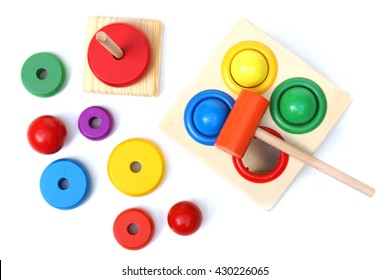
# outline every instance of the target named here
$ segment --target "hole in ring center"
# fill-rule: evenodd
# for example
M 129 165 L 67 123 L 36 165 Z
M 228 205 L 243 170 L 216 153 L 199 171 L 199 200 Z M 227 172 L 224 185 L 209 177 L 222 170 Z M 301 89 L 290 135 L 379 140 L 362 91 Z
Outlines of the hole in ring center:
M 58 186 L 61 190 L 65 190 L 69 188 L 70 184 L 69 180 L 65 178 L 61 178 L 58 182 Z
M 244 166 L 251 172 L 257 174 L 262 174 L 267 173 L 275 169 L 278 164 L 280 155 L 280 151 L 279 150 L 264 142 L 254 138 L 251 142 L 247 150 L 247 151 L 242 159 Z
M 89 121 L 89 126 L 92 128 L 99 128 L 101 126 L 101 122 L 102 122 L 100 118 L 98 117 L 92 117 Z
M 140 162 L 136 161 L 132 162 L 130 165 L 130 169 L 133 173 L 137 173 L 141 171 L 142 169 L 142 164 Z
M 44 68 L 40 68 L 36 71 L 36 75 L 38 79 L 43 80 L 47 78 L 48 76 L 48 71 Z
M 136 235 L 138 233 L 139 229 L 139 228 L 138 224 L 133 223 L 129 224 L 129 225 L 127 229 L 129 234 L 132 235 Z

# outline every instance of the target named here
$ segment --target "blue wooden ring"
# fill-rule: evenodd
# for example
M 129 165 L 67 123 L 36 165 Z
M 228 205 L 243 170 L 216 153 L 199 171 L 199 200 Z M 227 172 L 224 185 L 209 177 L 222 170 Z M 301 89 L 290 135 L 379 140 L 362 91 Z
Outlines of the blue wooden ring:
M 81 204 L 87 195 L 90 183 L 89 175 L 86 169 L 79 163 L 70 159 L 59 159 L 48 165 L 43 172 L 40 179 L 40 187 L 41 193 L 47 203 L 56 208 L 64 210 L 75 208 Z

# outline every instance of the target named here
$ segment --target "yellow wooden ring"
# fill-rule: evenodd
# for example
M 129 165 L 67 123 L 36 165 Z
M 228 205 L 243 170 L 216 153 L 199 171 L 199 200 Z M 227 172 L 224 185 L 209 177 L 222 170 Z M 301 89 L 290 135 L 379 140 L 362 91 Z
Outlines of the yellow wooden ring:
M 225 55 L 222 62 L 221 69 L 223 79 L 228 88 L 234 92 L 234 93 L 238 94 L 244 89 L 248 89 L 257 93 L 261 94 L 267 91 L 273 84 L 276 78 L 278 70 L 278 66 L 276 58 L 272 50 L 263 44 L 255 41 L 244 41 L 235 45 L 228 50 Z M 254 87 L 248 88 L 244 87 L 236 82 L 232 76 L 231 69 L 231 65 L 233 60 L 237 54 L 247 50 L 253 50 L 259 52 L 265 59 L 268 65 L 268 72 L 266 78 L 258 85 Z
M 124 141 L 115 147 L 110 156 L 108 162 L 108 174 L 111 181 L 118 190 L 130 196 L 142 196 L 150 193 L 158 186 L 162 179 L 165 170 L 165 166 L 163 156 L 158 147 L 152 142 L 142 139 L 135 138 Z

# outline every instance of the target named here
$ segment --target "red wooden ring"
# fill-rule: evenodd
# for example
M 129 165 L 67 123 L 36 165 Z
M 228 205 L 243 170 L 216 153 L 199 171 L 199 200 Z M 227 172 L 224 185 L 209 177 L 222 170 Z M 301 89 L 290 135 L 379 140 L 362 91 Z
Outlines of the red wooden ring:
M 240 175 L 247 180 L 256 183 L 266 183 L 271 181 L 279 177 L 284 171 L 287 166 L 289 158 L 289 155 L 281 151 L 280 152 L 280 156 L 278 160 L 278 163 L 274 169 L 268 172 L 264 173 L 255 173 L 251 172 L 248 168 L 244 166 L 242 159 L 237 157 L 232 156 L 234 166 Z M 270 133 L 271 133 L 281 139 L 284 140 L 284 139 L 279 133 L 272 129 L 268 127 L 261 126 L 260 128 L 265 130 Z
M 125 23 L 114 23 L 105 26 L 98 31 L 104 31 L 124 52 L 124 56 L 120 59 L 115 58 L 114 56 L 93 37 L 89 45 L 88 52 L 88 62 L 92 72 L 98 79 L 109 86 L 118 87 L 124 87 L 136 83 L 145 73 L 149 65 L 151 56 L 150 44 L 145 34 L 133 26 Z
M 140 209 L 136 208 L 130 208 L 120 213 L 115 220 L 113 229 L 114 235 L 116 239 L 120 245 L 127 249 L 133 250 L 137 250 L 142 248 L 146 246 L 151 240 L 154 232 L 154 223 L 151 217 L 144 211 Z M 131 228 L 134 224 L 135 229 L 133 232 Z

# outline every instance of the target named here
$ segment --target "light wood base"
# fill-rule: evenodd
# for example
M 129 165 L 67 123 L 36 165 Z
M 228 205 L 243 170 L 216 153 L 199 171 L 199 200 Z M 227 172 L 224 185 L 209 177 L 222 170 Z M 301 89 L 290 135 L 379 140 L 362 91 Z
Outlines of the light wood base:
M 224 91 L 236 99 L 236 95 L 230 91 L 224 83 L 221 74 L 221 63 L 226 52 L 234 45 L 240 42 L 250 40 L 256 41 L 266 45 L 273 51 L 277 59 L 279 69 L 275 83 L 263 96 L 269 99 L 276 86 L 286 79 L 294 77 L 303 77 L 313 80 L 322 88 L 326 96 L 328 107 L 325 118 L 319 127 L 310 133 L 296 135 L 288 133 L 280 129 L 273 121 L 268 110 L 263 119 L 261 125 L 269 127 L 279 132 L 286 141 L 310 153 L 316 150 L 339 119 L 350 103 L 350 96 L 294 54 L 253 25 L 244 19 L 240 19 L 223 40 L 200 73 L 182 93 L 164 117 L 159 127 L 171 137 L 239 189 L 266 210 L 272 209 L 293 181 L 305 164 L 291 157 L 287 167 L 280 177 L 268 183 L 258 184 L 250 182 L 240 176 L 233 166 L 231 157 L 213 146 L 204 146 L 193 140 L 187 133 L 184 126 L 183 117 L 185 108 L 189 100 L 199 92 L 208 89 L 216 89 Z M 265 146 L 252 143 L 244 158 L 249 166 L 268 166 L 269 159 L 263 157 L 264 151 L 258 149 Z M 270 154 L 268 150 L 264 154 Z M 252 140 L 256 142 L 261 140 Z

